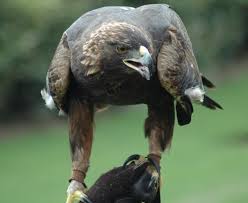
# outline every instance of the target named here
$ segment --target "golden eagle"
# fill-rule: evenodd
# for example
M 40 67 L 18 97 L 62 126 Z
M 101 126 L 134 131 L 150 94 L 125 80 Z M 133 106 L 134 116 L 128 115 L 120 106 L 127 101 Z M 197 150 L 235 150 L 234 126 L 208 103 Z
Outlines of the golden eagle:
M 205 95 L 204 85 L 210 88 L 215 86 L 199 72 L 197 63 L 193 52 L 192 45 L 184 25 L 177 13 L 165 4 L 144 5 L 138 8 L 126 7 L 103 7 L 86 13 L 73 23 L 63 34 L 48 71 L 46 81 L 47 85 L 46 90 L 41 91 L 42 96 L 45 100 L 48 107 L 56 106 L 60 111 L 68 115 L 69 121 L 69 133 L 72 162 L 72 173 L 71 180 L 68 190 L 69 195 L 76 190 L 83 190 L 86 173 L 88 169 L 93 137 L 93 120 L 95 111 L 107 105 L 117 105 L 148 104 L 148 116 L 145 121 L 145 134 L 149 141 L 149 156 L 159 163 L 162 153 L 170 143 L 172 139 L 175 115 L 176 114 L 179 125 L 184 125 L 190 123 L 193 110 L 192 103 L 197 103 L 211 109 L 222 108 L 220 105 Z

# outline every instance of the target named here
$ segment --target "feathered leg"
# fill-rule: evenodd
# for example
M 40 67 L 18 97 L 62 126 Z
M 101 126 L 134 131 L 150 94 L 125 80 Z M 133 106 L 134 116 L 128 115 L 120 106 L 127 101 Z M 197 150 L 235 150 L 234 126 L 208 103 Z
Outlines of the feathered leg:
M 74 192 L 78 190 L 83 191 L 85 186 L 84 185 L 84 181 L 89 165 L 89 161 L 91 152 L 93 137 L 93 105 L 89 104 L 86 102 L 82 102 L 76 99 L 71 99 L 69 106 L 69 114 L 68 112 L 69 120 L 69 136 L 71 152 L 72 166 L 72 175 L 70 180 L 70 184 L 67 191 L 69 196 L 73 195 Z M 69 202 L 73 200 L 67 201 Z
M 148 105 L 148 117 L 145 122 L 145 134 L 147 138 L 148 136 L 149 148 L 149 152 L 151 157 L 155 159 L 159 164 L 162 152 L 170 145 L 170 144 L 173 134 L 175 116 L 174 109 L 174 104 L 172 99 L 168 99 L 162 104 L 164 105 Z
M 160 164 L 160 161 L 162 153 L 170 144 L 172 139 L 173 134 L 175 115 L 173 98 L 163 101 L 161 105 L 148 105 L 148 117 L 145 122 L 145 133 L 148 138 L 149 146 L 149 153 L 148 157 L 157 162 L 157 164 Z M 155 199 L 152 203 L 160 203 L 160 188 L 159 186 Z

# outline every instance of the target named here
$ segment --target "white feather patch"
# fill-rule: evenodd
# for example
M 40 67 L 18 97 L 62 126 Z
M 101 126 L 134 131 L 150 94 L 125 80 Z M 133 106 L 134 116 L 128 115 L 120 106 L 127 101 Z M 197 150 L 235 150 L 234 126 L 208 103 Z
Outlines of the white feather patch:
M 132 10 L 136 8 L 131 7 L 121 7 L 121 9 L 126 10 Z
M 203 90 L 198 87 L 195 87 L 191 88 L 185 90 L 185 95 L 187 95 L 190 99 L 193 102 L 197 102 L 197 103 L 201 102 L 202 103 L 204 99 L 204 96 L 205 92 Z
M 66 114 L 63 110 L 62 110 L 60 108 L 58 115 L 62 117 L 67 115 Z
M 43 99 L 44 100 L 47 107 L 51 110 L 55 108 L 55 104 L 53 99 L 51 95 L 45 90 L 47 89 L 42 89 L 41 91 L 41 95 Z

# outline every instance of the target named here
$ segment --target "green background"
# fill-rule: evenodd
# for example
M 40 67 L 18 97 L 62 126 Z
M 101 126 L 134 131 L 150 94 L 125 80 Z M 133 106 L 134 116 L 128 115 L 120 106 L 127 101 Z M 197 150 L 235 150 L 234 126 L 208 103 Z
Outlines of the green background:
M 242 77 L 218 88 L 218 90 L 210 94 L 222 102 L 225 111 L 210 111 L 197 106 L 192 124 L 185 127 L 176 127 L 172 147 L 164 154 L 162 164 L 162 202 L 181 203 L 189 202 L 194 203 L 200 202 L 223 203 L 246 203 L 248 199 L 248 178 L 247 174 L 248 164 L 248 151 L 247 116 L 248 112 L 247 105 L 247 90 L 245 86 L 246 78 Z M 47 124 L 38 125 L 30 129 L 21 129 L 10 138 L 4 138 L 0 144 L 0 159 L 1 167 L 0 180 L 1 202 L 19 201 L 19 203 L 32 202 L 40 203 L 49 202 L 65 202 L 65 193 L 67 185 L 67 179 L 70 174 L 70 163 L 66 122 L 61 123 L 54 122 L 47 128 Z M 118 112 L 98 114 L 96 121 L 96 128 L 91 165 L 86 181 L 89 186 L 96 180 L 99 175 L 115 166 L 121 165 L 126 157 L 134 153 L 147 154 L 147 145 L 142 132 L 143 121 L 146 115 L 146 110 L 144 106 L 137 106 L 128 108 L 120 108 Z

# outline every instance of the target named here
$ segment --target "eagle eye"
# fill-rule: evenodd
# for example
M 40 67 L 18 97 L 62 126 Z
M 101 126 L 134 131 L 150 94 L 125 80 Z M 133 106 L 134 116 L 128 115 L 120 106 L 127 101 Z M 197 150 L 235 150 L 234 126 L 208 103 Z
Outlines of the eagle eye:
M 128 51 L 128 47 L 124 46 L 116 46 L 116 52 L 120 54 L 123 54 L 127 52 Z

